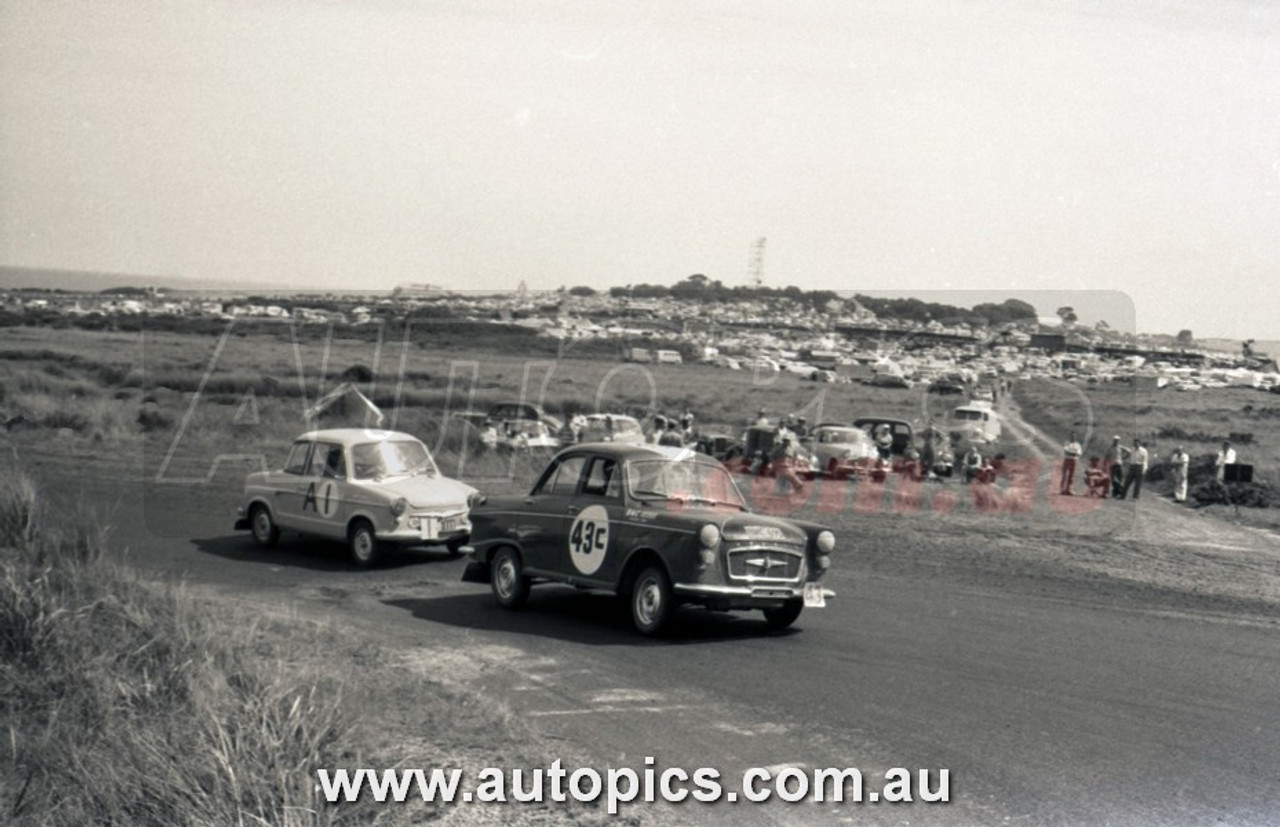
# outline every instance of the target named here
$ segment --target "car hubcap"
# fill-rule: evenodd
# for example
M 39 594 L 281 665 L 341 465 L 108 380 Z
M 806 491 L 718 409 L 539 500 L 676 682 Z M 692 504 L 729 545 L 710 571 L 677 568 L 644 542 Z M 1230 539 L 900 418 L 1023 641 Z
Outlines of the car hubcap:
M 265 511 L 259 510 L 256 515 L 254 522 L 255 533 L 259 540 L 264 540 L 269 537 L 271 529 L 271 521 L 269 516 Z
M 355 552 L 358 558 L 365 561 L 370 555 L 372 548 L 372 540 L 367 531 L 359 531 L 356 535 L 354 544 Z
M 648 625 L 653 623 L 661 608 L 661 593 L 656 583 L 652 580 L 646 580 L 641 585 L 638 591 L 636 601 L 637 614 L 642 623 Z
M 515 574 L 514 567 L 509 559 L 504 559 L 499 565 L 496 580 L 496 584 L 500 595 L 505 598 L 512 594 L 515 582 Z

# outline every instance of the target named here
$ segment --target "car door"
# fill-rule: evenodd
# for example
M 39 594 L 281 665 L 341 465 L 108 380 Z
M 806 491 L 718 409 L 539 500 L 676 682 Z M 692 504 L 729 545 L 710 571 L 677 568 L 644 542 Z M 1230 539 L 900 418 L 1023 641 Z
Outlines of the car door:
M 567 568 L 576 579 L 612 588 L 621 573 L 625 540 L 621 465 L 613 458 L 598 455 L 590 458 L 584 468 L 578 495 L 569 509 L 571 520 L 565 540 L 558 553 L 561 558 L 559 565 Z
M 349 512 L 350 506 L 345 496 L 346 466 L 344 448 L 340 443 L 326 442 L 315 442 L 306 469 L 299 480 L 300 502 L 298 516 L 299 528 L 321 536 L 341 539 L 345 537 L 345 513 Z
M 284 468 L 270 477 L 270 485 L 273 490 L 272 505 L 277 524 L 283 527 L 297 530 L 305 528 L 307 524 L 302 518 L 302 506 L 306 491 L 306 473 L 314 443 L 307 441 L 294 442 Z
M 583 454 L 574 454 L 560 458 L 547 469 L 532 492 L 524 501 L 526 519 L 532 530 L 525 535 L 523 542 L 525 568 L 533 573 L 539 573 L 561 579 L 575 576 L 576 571 L 561 550 L 568 541 L 568 533 L 578 508 L 575 502 L 580 479 L 588 457 Z

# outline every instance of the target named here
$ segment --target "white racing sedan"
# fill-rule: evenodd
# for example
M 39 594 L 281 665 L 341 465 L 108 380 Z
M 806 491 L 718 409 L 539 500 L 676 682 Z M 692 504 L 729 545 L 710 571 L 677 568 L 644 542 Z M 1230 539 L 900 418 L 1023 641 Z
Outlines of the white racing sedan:
M 250 531 L 259 546 L 270 547 L 278 541 L 281 529 L 346 542 L 354 562 L 361 566 L 373 565 L 383 544 L 441 544 L 455 553 L 470 537 L 469 507 L 479 495 L 475 488 L 441 474 L 425 444 L 410 434 L 388 431 L 346 428 L 308 432 L 296 438 L 282 469 L 251 473 L 245 478 L 244 499 L 234 528 Z

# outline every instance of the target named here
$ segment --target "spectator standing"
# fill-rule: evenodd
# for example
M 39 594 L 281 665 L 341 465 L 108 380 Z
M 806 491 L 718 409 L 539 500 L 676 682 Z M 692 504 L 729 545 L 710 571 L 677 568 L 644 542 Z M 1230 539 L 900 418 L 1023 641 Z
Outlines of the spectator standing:
M 482 452 L 492 451 L 496 448 L 498 439 L 498 433 L 491 420 L 485 419 L 479 433 L 479 444 Z
M 970 445 L 963 458 L 964 476 L 964 480 L 967 484 L 979 477 L 983 469 L 983 460 L 981 454 L 977 449 L 976 445 Z
M 1177 502 L 1185 502 L 1187 497 L 1189 457 L 1183 446 L 1179 445 L 1170 458 L 1172 469 L 1174 485 L 1173 499 Z
M 1083 452 L 1083 449 L 1076 435 L 1073 431 L 1063 446 L 1063 460 L 1060 484 L 1060 495 L 1072 496 L 1077 464 Z
M 784 485 L 789 487 L 790 491 L 798 494 L 803 492 L 804 484 L 795 472 L 794 468 L 797 451 L 796 441 L 793 434 L 788 430 L 783 429 L 779 433 L 777 443 L 774 448 L 773 458 L 773 467 L 778 481 L 779 493 Z
M 1130 453 L 1128 448 L 1122 445 L 1120 435 L 1113 436 L 1112 444 L 1109 450 L 1107 460 L 1108 469 L 1111 485 L 1111 497 L 1117 499 L 1123 498 L 1124 490 L 1124 465 Z
M 1143 477 L 1147 471 L 1149 454 L 1146 448 L 1140 440 L 1135 438 L 1133 443 L 1134 447 L 1130 455 L 1128 467 L 1120 499 L 1126 499 L 1131 488 L 1133 491 L 1133 500 L 1139 499 Z
M 886 423 L 881 423 L 875 427 L 873 439 L 881 460 L 885 462 L 889 461 L 892 450 L 893 438 L 890 426 Z
M 1216 479 L 1220 482 L 1225 481 L 1225 466 L 1229 464 L 1235 464 L 1237 461 L 1237 455 L 1229 440 L 1224 440 L 1220 449 L 1215 458 L 1215 469 Z

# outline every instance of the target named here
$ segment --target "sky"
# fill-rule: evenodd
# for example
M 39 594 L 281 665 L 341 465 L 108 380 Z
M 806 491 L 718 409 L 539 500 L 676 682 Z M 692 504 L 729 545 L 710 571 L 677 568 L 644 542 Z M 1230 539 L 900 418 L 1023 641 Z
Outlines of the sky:
M 0 0 L 0 265 L 327 288 L 387 289 L 413 281 L 460 289 L 670 284 L 696 272 L 729 284 L 747 284 L 752 244 L 765 237 L 764 283 L 810 289 L 1077 294 L 1124 294 L 1138 330 L 1280 340 L 1280 5 L 1267 0 L 1034 0 L 847 2 L 507 0 Z

